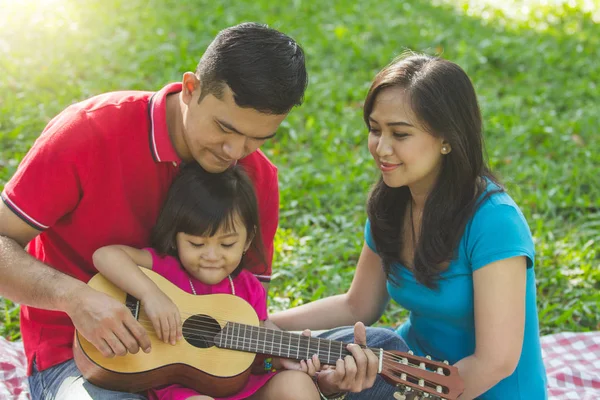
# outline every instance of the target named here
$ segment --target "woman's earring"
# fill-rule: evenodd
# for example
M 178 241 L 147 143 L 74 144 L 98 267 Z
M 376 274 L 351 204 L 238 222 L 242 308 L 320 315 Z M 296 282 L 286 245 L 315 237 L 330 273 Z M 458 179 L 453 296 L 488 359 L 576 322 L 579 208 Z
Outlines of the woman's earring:
M 443 146 L 442 149 L 442 154 L 448 154 L 450 152 L 447 146 Z

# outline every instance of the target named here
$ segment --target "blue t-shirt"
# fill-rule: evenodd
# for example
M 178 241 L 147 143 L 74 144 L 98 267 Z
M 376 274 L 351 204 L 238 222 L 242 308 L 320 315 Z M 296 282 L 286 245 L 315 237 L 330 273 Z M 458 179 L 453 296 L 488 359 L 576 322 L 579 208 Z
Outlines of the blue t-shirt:
M 547 400 L 546 375 L 541 353 L 536 302 L 534 263 L 534 245 L 527 222 L 516 204 L 505 192 L 493 194 L 484 201 L 467 224 L 457 250 L 457 256 L 440 276 L 437 289 L 430 289 L 416 281 L 413 273 L 397 263 L 392 270 L 400 285 L 395 284 L 388 280 L 387 289 L 393 299 L 410 312 L 409 319 L 397 329 L 397 333 L 405 340 L 410 349 L 420 356 L 430 355 L 433 359 L 446 360 L 453 364 L 475 352 L 475 341 L 473 272 L 493 262 L 517 256 L 525 256 L 527 260 L 526 306 L 524 338 L 521 356 L 515 372 L 482 395 L 478 399 Z M 371 231 L 370 223 L 368 220 L 365 227 L 365 240 L 370 249 L 377 252 Z M 496 185 L 488 182 L 488 190 L 498 189 Z

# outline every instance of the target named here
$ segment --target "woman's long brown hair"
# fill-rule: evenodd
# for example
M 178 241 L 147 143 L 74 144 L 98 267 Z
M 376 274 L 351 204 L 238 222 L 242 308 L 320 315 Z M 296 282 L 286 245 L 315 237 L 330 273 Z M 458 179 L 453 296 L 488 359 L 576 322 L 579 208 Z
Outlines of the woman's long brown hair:
M 380 179 L 372 189 L 367 204 L 367 211 L 376 248 L 382 260 L 388 279 L 397 284 L 398 280 L 393 272 L 398 263 L 412 267 L 417 281 L 433 289 L 441 272 L 453 258 L 467 223 L 479 204 L 486 198 L 497 191 L 488 191 L 485 196 L 480 196 L 486 191 L 486 178 L 500 186 L 498 181 L 489 170 L 484 159 L 481 115 L 474 88 L 467 74 L 455 63 L 436 57 L 411 53 L 396 60 L 377 74 L 367 95 L 364 106 L 364 121 L 370 129 L 369 118 L 377 96 L 384 88 L 403 87 L 410 98 L 412 110 L 429 133 L 436 137 L 443 137 L 451 147 L 451 152 L 443 157 L 440 173 L 434 186 L 427 198 L 423 212 L 422 224 L 414 255 L 414 260 L 402 260 L 400 255 L 402 246 L 404 219 L 411 195 L 408 187 L 390 188 Z

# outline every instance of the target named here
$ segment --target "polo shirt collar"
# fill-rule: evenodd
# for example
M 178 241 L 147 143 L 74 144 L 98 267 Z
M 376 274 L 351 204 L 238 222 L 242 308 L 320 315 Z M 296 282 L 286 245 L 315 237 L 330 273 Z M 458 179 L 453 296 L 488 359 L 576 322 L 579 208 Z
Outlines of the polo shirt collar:
M 166 107 L 166 103 L 167 95 L 172 93 L 181 92 L 182 88 L 182 82 L 168 84 L 150 98 L 148 106 L 150 146 L 152 155 L 156 162 L 170 162 L 180 164 L 181 160 L 174 148 L 167 128 Z

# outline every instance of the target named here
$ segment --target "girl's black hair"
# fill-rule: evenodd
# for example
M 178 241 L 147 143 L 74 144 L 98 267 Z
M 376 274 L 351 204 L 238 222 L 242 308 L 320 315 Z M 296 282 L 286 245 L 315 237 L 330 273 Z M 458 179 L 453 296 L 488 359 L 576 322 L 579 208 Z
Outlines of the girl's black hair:
M 246 229 L 251 244 L 249 249 L 254 249 L 254 256 L 252 261 L 266 265 L 263 245 L 261 237 L 258 206 L 253 184 L 241 166 L 234 166 L 221 173 L 208 173 L 195 161 L 182 167 L 180 172 L 172 184 L 151 234 L 151 245 L 160 255 L 168 255 L 178 258 L 176 235 L 180 232 L 196 236 L 212 236 L 221 228 L 228 230 L 233 229 L 235 216 L 240 217 Z M 240 265 L 232 275 L 237 275 L 242 269 L 252 267 L 246 253 L 242 258 Z

